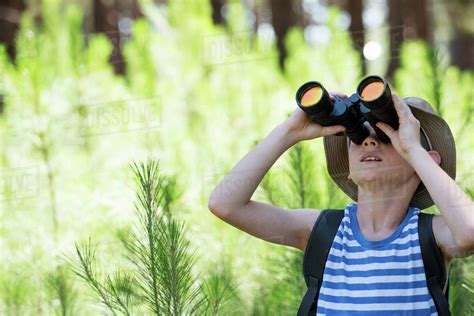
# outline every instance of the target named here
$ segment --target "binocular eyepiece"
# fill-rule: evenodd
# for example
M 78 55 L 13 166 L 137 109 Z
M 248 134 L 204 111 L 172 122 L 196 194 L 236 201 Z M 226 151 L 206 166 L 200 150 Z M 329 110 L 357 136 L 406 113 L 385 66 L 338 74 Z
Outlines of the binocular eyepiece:
M 322 126 L 341 125 L 345 126 L 347 136 L 355 143 L 360 145 L 363 141 L 370 133 L 364 124 L 367 120 L 375 131 L 379 139 L 385 143 L 390 143 L 390 138 L 375 125 L 380 121 L 389 125 L 396 130 L 399 126 L 398 116 L 393 104 L 390 88 L 384 78 L 377 76 L 368 76 L 361 81 L 358 86 L 356 92 L 346 99 L 334 96 L 334 101 L 332 101 L 326 89 L 319 82 L 311 81 L 304 84 L 297 90 L 296 99 L 298 106 L 314 121 Z

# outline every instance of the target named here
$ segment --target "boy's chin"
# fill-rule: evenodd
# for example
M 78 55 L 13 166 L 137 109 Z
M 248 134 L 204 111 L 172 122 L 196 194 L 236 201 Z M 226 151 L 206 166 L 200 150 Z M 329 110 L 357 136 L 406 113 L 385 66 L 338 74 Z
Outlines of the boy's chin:
M 366 184 L 381 186 L 386 185 L 393 184 L 393 182 L 397 180 L 398 176 L 396 175 L 374 170 L 364 170 L 366 171 L 361 171 L 357 174 L 351 176 L 353 182 L 360 186 L 368 185 Z

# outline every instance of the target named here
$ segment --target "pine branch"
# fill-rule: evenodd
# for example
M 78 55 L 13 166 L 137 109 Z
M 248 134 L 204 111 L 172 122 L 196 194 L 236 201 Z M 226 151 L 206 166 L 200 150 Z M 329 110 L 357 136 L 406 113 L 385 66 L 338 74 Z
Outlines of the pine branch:
M 262 189 L 263 197 L 270 204 L 282 207 L 291 207 L 291 203 L 288 198 L 288 193 L 286 189 L 286 178 L 287 174 L 280 169 L 270 170 L 265 176 L 262 180 L 259 186 Z
M 180 223 L 173 219 L 160 222 L 159 228 L 161 237 L 158 241 L 159 256 L 160 282 L 162 285 L 162 293 L 165 302 L 170 302 L 167 309 L 171 315 L 181 315 L 185 306 L 189 306 L 193 299 L 192 292 L 192 287 L 196 279 L 193 277 L 191 269 L 195 262 L 195 253 L 189 253 L 189 241 L 185 239 L 184 232 L 184 224 Z
M 275 189 L 272 184 L 273 184 L 273 181 L 274 177 L 270 170 L 266 175 L 265 175 L 260 184 L 260 189 L 261 187 L 264 193 L 265 197 L 265 198 L 269 203 L 273 205 L 277 205 L 277 202 L 275 196 Z
M 134 163 L 132 166 L 138 186 L 137 195 L 137 201 L 135 205 L 138 221 L 132 230 L 122 234 L 121 239 L 128 252 L 128 257 L 135 265 L 137 269 L 139 287 L 150 309 L 154 314 L 181 315 L 189 309 L 198 293 L 193 287 L 196 282 L 196 277 L 191 273 L 196 259 L 195 252 L 189 252 L 190 244 L 185 236 L 184 225 L 173 218 L 172 206 L 181 193 L 177 190 L 176 179 L 160 176 L 159 164 L 151 160 L 146 163 Z
M 133 163 L 132 168 L 139 186 L 137 194 L 138 203 L 135 203 L 136 212 L 138 216 L 141 227 L 141 231 L 147 238 L 146 246 L 137 235 L 135 238 L 136 243 L 134 254 L 140 259 L 141 265 L 139 268 L 140 274 L 147 287 L 142 286 L 153 313 L 157 315 L 161 314 L 160 297 L 159 292 L 160 292 L 156 267 L 158 263 L 156 242 L 157 238 L 156 223 L 162 221 L 158 214 L 158 209 L 162 202 L 164 196 L 162 191 L 163 179 L 159 174 L 159 166 L 157 162 L 149 160 L 147 164 L 141 163 L 139 164 Z
M 16 270 L 4 269 L 2 272 L 2 277 L 0 281 L 3 309 L 6 315 L 22 315 L 26 313 L 27 304 L 31 299 L 32 284 L 29 278 L 25 276 L 24 269 L 20 272 Z
M 441 63 L 441 55 L 439 49 L 435 49 L 430 47 L 427 51 L 428 56 L 427 57 L 428 62 L 431 81 L 432 85 L 430 88 L 432 94 L 432 98 L 433 104 L 437 113 L 441 116 L 443 115 L 442 100 L 442 91 L 444 75 L 445 70 Z
M 465 190 L 465 192 L 469 195 L 471 199 L 474 199 L 474 189 L 473 189 L 466 187 Z
M 77 298 L 77 292 L 74 288 L 72 280 L 69 277 L 67 272 L 68 272 L 64 266 L 58 266 L 53 273 L 47 275 L 46 283 L 47 287 L 52 296 L 53 296 L 59 300 L 60 315 L 64 316 L 71 315 L 75 315 L 75 306 Z
M 190 251 L 190 243 L 185 234 L 185 224 L 173 218 L 170 207 L 179 195 L 176 186 L 176 180 L 160 176 L 158 162 L 148 161 L 147 163 L 133 164 L 132 169 L 138 184 L 137 197 L 135 208 L 138 220 L 131 229 L 120 230 L 117 234 L 127 252 L 126 256 L 135 267 L 134 274 L 117 271 L 114 275 L 106 275 L 102 283 L 98 278 L 95 267 L 95 248 L 89 243 L 81 247 L 76 245 L 76 250 L 79 263 L 73 265 L 75 273 L 93 288 L 102 303 L 114 313 L 118 312 L 128 315 L 133 315 L 132 309 L 135 302 L 144 302 L 146 307 L 155 315 L 174 315 L 193 314 L 191 307 L 198 307 L 202 304 L 202 300 L 198 300 L 200 288 L 195 286 L 197 279 L 191 272 L 196 260 L 196 251 Z
M 313 204 L 317 201 L 319 201 L 317 189 L 314 186 L 313 175 L 314 165 L 314 158 L 309 148 L 302 143 L 298 143 L 289 151 L 289 167 L 288 174 L 290 181 L 290 191 L 294 200 L 293 204 L 290 208 L 300 208 L 315 207 Z
M 200 307 L 194 307 L 198 315 L 225 315 L 239 311 L 242 305 L 241 299 L 239 296 L 236 279 L 232 272 L 232 267 L 226 262 L 212 268 L 211 271 L 200 285 L 200 290 L 202 297 L 200 301 Z
M 463 137 L 466 130 L 470 123 L 472 122 L 474 114 L 474 107 L 472 103 L 474 98 L 474 93 L 473 89 L 469 89 L 462 100 L 460 101 L 466 104 L 466 112 L 464 116 L 464 119 L 461 125 L 461 126 L 456 134 L 456 139 L 460 139 Z
M 132 315 L 132 303 L 136 295 L 134 287 L 134 279 L 132 275 L 123 272 L 117 271 L 113 276 L 107 275 L 105 280 L 105 284 L 114 301 L 114 304 L 118 306 L 122 313 L 126 315 Z
M 299 143 L 290 151 L 290 165 L 291 171 L 289 175 L 294 191 L 297 195 L 298 201 L 298 208 L 305 208 L 306 202 L 305 173 L 306 166 L 303 157 L 303 145 Z
M 112 298 L 107 291 L 101 284 L 98 279 L 95 266 L 96 261 L 95 256 L 96 248 L 92 244 L 90 239 L 87 241 L 89 242 L 82 245 L 75 244 L 76 253 L 78 258 L 79 262 L 69 257 L 68 260 L 71 264 L 71 268 L 75 274 L 89 285 L 99 297 L 101 303 L 107 307 L 111 311 L 113 315 L 116 315 L 116 309 L 112 300 Z

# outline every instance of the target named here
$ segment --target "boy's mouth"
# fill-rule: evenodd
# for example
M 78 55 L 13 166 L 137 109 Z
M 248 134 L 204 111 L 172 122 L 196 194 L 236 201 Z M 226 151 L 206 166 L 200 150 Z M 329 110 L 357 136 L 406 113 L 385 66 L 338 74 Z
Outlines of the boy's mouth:
M 367 163 L 372 163 L 381 162 L 382 160 L 379 156 L 373 153 L 366 153 L 368 154 L 364 154 L 360 160 L 360 162 Z

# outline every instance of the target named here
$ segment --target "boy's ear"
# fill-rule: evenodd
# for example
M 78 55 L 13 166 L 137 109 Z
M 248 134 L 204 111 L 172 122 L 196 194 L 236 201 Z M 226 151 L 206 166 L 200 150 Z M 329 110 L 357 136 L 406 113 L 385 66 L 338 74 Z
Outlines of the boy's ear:
M 441 157 L 439 153 L 435 150 L 432 150 L 428 151 L 429 154 L 434 161 L 439 165 L 440 165 L 441 161 Z
M 348 180 L 351 180 L 352 179 L 350 173 L 349 173 L 347 177 Z

